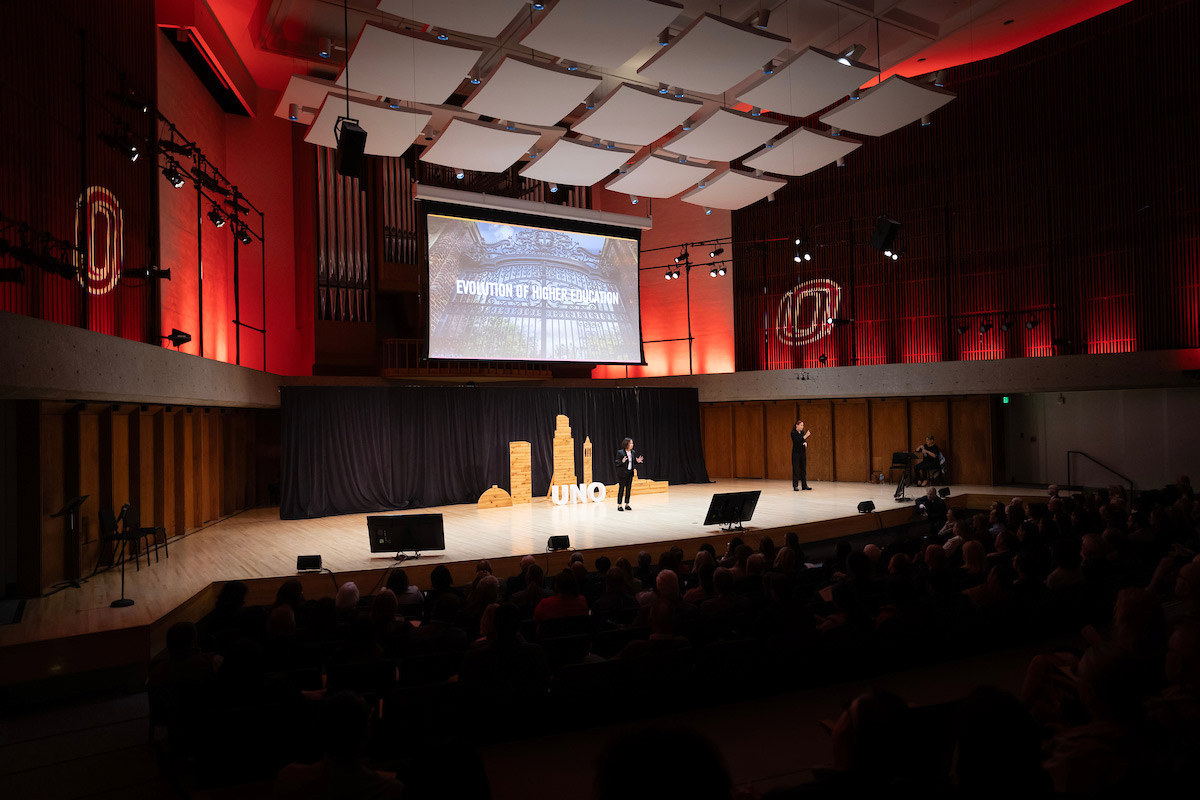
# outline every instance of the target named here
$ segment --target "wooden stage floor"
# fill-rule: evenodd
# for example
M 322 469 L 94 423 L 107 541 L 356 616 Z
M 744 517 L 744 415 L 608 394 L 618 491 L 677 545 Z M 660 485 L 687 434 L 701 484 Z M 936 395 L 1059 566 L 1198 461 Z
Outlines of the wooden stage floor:
M 689 559 L 705 537 L 722 549 L 729 534 L 702 524 L 712 493 L 761 489 L 762 495 L 745 537 L 752 541 L 769 531 L 782 544 L 782 531 L 796 529 L 804 541 L 815 541 L 899 524 L 912 517 L 912 506 L 893 501 L 894 486 L 857 483 L 814 482 L 812 491 L 793 492 L 788 481 L 736 479 L 671 487 L 669 492 L 632 497 L 633 512 L 617 513 L 613 497 L 605 502 L 557 506 L 544 499 L 512 508 L 479 509 L 473 504 L 420 509 L 411 513 L 443 513 L 447 549 L 404 564 L 411 578 L 425 589 L 430 568 L 447 563 L 458 582 L 471 579 L 477 559 L 491 558 L 496 573 L 503 576 L 519 571 L 513 561 L 526 554 L 545 554 L 548 536 L 567 534 L 574 549 L 633 556 L 643 546 L 657 556 L 667 542 L 683 542 Z M 136 605 L 114 609 L 108 604 L 120 594 L 120 571 L 113 569 L 87 580 L 80 589 L 69 588 L 27 603 L 21 623 L 0 627 L 0 649 L 109 632 L 138 630 L 160 642 L 165 626 L 178 619 L 195 619 L 211 608 L 215 583 L 244 580 L 252 587 L 248 602 L 269 602 L 280 581 L 296 576 L 295 561 L 299 554 L 319 554 L 338 581 L 354 579 L 366 594 L 393 564 L 393 557 L 370 554 L 364 513 L 307 520 L 279 520 L 277 508 L 260 508 L 243 512 L 170 542 L 170 557 L 137 571 L 126 567 L 126 591 Z M 1012 497 L 1021 490 L 986 486 L 952 486 L 952 494 L 962 504 L 971 495 Z M 334 584 L 329 575 L 307 574 L 303 578 L 308 595 L 332 593 Z M 546 555 L 547 570 L 561 568 L 569 554 Z M 858 502 L 873 499 L 880 514 L 857 514 Z M 80 665 L 60 663 L 56 671 L 78 669 Z

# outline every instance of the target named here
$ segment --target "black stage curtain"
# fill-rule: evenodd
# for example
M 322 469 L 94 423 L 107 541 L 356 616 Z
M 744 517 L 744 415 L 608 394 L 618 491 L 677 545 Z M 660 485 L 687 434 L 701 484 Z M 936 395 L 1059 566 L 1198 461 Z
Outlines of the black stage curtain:
M 593 445 L 593 480 L 615 484 L 615 454 L 623 437 L 630 436 L 646 459 L 638 475 L 675 484 L 708 482 L 701 438 L 698 393 L 694 388 L 613 389 L 285 387 L 281 389 L 282 421 L 281 518 L 292 519 L 475 502 L 493 484 L 507 489 L 509 482 L 509 441 L 530 441 L 534 494 L 548 486 L 552 475 L 552 442 L 556 414 L 568 415 L 575 441 L 576 474 L 581 481 L 584 437 L 590 437 Z

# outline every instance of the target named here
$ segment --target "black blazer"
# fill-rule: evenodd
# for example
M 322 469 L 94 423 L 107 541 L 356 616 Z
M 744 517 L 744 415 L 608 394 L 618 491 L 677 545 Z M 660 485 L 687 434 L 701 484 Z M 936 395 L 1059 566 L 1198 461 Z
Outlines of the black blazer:
M 617 451 L 615 458 L 615 462 L 619 477 L 621 473 L 627 471 L 626 466 L 623 460 L 627 451 L 622 449 Z M 643 466 L 637 463 L 637 459 L 640 455 L 636 449 L 628 451 L 630 457 L 633 461 L 633 469 L 636 470 Z

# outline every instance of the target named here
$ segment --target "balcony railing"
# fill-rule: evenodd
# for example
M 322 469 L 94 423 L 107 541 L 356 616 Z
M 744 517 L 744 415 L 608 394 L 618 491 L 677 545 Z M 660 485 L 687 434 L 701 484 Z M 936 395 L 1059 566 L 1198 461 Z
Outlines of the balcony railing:
M 382 341 L 381 376 L 387 378 L 458 377 L 526 379 L 551 378 L 553 373 L 550 364 L 539 362 L 522 362 L 426 359 L 422 355 L 425 341 L 418 339 L 387 339 Z

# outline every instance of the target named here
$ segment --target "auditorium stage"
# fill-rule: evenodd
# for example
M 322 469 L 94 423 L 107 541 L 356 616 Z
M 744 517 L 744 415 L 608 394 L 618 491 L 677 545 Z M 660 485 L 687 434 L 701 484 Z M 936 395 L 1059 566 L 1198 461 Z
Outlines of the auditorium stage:
M 120 594 L 120 570 L 111 570 L 48 597 L 28 601 L 21 623 L 0 627 L 0 660 L 25 649 L 30 669 L 4 670 L 0 684 L 37 677 L 37 662 L 57 674 L 144 660 L 160 644 L 167 626 L 181 619 L 197 619 L 210 609 L 220 583 L 240 579 L 250 585 L 249 603 L 269 603 L 282 579 L 296 576 L 296 555 L 318 553 L 334 576 L 310 573 L 302 576 L 308 596 L 333 593 L 335 581 L 355 580 L 365 595 L 384 579 L 393 557 L 369 553 L 365 514 L 298 520 L 279 520 L 277 507 L 248 510 L 170 541 L 170 557 L 135 571 L 130 563 L 126 571 L 126 593 L 136 601 L 132 607 L 113 609 L 108 604 Z M 549 535 L 566 534 L 573 548 L 599 554 L 634 557 L 643 547 L 655 555 L 675 542 L 683 545 L 689 559 L 705 538 L 722 552 L 730 534 L 702 524 L 712 493 L 761 489 L 762 495 L 744 537 L 751 542 L 769 532 L 781 545 L 784 531 L 796 530 L 805 543 L 899 525 L 913 518 L 912 505 L 893 501 L 894 486 L 857 483 L 814 482 L 812 491 L 793 492 L 787 481 L 725 479 L 711 483 L 672 486 L 669 492 L 632 497 L 633 511 L 617 513 L 614 498 L 605 502 L 557 506 L 542 498 L 520 507 L 481 509 L 471 504 L 422 509 L 412 513 L 443 513 L 446 551 L 426 554 L 404 565 L 412 580 L 427 589 L 429 571 L 438 564 L 447 564 L 458 583 L 472 579 L 476 560 L 490 558 L 496 573 L 504 576 L 518 572 L 517 559 L 526 554 L 538 554 L 548 572 L 562 568 L 570 553 L 545 553 Z M 952 504 L 979 505 L 994 496 L 1010 498 L 1022 490 L 1002 487 L 952 486 Z M 859 501 L 874 500 L 878 513 L 858 514 Z

